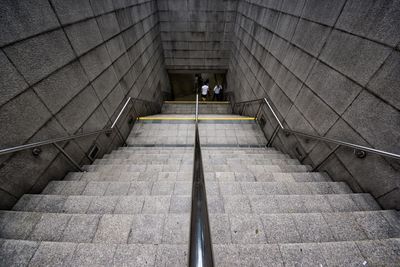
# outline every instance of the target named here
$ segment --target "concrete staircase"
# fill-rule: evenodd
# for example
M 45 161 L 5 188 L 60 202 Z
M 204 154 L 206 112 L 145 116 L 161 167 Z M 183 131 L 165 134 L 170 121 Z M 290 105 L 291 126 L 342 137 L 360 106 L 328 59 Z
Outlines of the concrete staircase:
M 138 120 L 127 141 L 129 147 L 121 147 L 86 167 L 85 173 L 69 173 L 64 180 L 50 182 L 40 195 L 24 195 L 11 211 L 0 211 L 0 266 L 111 266 L 187 266 L 190 216 L 194 128 L 192 115 L 162 114 Z M 272 148 L 265 148 L 266 139 L 257 124 L 250 118 L 228 115 L 209 115 L 201 117 L 199 125 L 215 262 L 217 266 L 400 266 L 400 217 L 397 211 L 381 209 L 369 194 L 354 194 L 345 183 L 332 181 L 325 173 L 311 172 L 309 167 Z M 182 104 L 169 103 L 163 110 L 183 110 Z M 226 109 L 226 104 L 222 104 L 220 110 Z M 216 111 L 218 104 L 211 104 Z

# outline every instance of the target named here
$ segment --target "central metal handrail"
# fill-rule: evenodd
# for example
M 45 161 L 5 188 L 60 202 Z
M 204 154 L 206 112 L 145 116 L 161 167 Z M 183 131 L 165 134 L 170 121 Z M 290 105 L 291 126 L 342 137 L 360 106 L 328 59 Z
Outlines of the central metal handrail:
M 210 229 L 207 205 L 207 201 L 205 184 L 201 152 L 200 141 L 198 126 L 198 112 L 199 106 L 198 95 L 196 95 L 195 124 L 195 133 L 194 156 L 193 181 L 192 188 L 191 222 L 190 227 L 189 259 L 189 266 L 194 267 L 210 267 L 214 266 L 212 248 Z
M 275 120 L 278 124 L 273 133 L 266 146 L 271 146 L 275 138 L 280 130 L 287 134 L 292 134 L 304 138 L 312 139 L 325 142 L 327 143 L 331 143 L 336 145 L 330 152 L 327 157 L 318 164 L 314 169 L 315 171 L 320 166 L 337 150 L 342 146 L 352 148 L 357 151 L 356 155 L 359 157 L 365 157 L 367 151 L 368 152 L 375 154 L 400 160 L 400 155 L 393 153 L 369 147 L 356 144 L 335 139 L 331 138 L 308 134 L 292 130 L 285 128 L 267 98 L 262 98 L 253 100 L 238 102 L 232 105 L 232 109 L 240 105 L 244 105 L 241 112 L 243 115 L 245 106 L 250 103 L 261 102 L 259 106 L 255 115 L 255 119 L 258 119 L 259 114 L 263 105 L 266 104 L 268 108 L 272 113 Z
M 79 164 L 75 162 L 61 146 L 56 143 L 73 140 L 94 135 L 100 134 L 102 133 L 111 134 L 120 118 L 123 113 L 128 105 L 130 101 L 138 101 L 150 103 L 157 103 L 141 99 L 129 97 L 124 104 L 124 105 L 115 119 L 112 124 L 111 127 L 85 133 L 78 134 L 72 135 L 56 138 L 25 144 L 7 148 L 0 149 L 0 155 L 3 155 L 29 149 L 34 149 L 32 153 L 37 156 L 41 151 L 39 147 L 47 145 L 54 145 L 71 163 L 75 167 L 80 171 L 84 171 L 79 165 Z

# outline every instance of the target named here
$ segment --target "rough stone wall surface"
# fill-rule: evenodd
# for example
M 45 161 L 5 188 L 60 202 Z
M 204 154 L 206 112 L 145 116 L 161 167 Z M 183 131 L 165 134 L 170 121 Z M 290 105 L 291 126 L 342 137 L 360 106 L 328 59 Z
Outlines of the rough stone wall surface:
M 375 1 L 371 0 L 301 0 L 269 1 L 241 0 L 238 5 L 238 9 L 234 32 L 233 45 L 228 74 L 229 89 L 234 92 L 236 101 L 256 99 L 267 96 L 271 100 L 284 124 L 287 128 L 317 135 L 335 138 L 400 154 L 400 1 L 396 0 Z M 346 181 L 356 191 L 371 192 L 383 207 L 400 209 L 400 165 L 398 161 L 385 158 L 368 153 L 365 159 L 355 157 L 352 149 L 340 148 L 319 170 L 326 170 L 334 179 Z M 334 146 L 279 133 L 274 145 L 307 163 L 316 166 L 326 157 Z M 270 138 L 276 125 L 267 109 L 263 114 L 266 121 L 265 130 Z M 245 109 L 249 112 L 255 112 L 256 106 L 251 106 Z
M 162 90 L 169 90 L 159 85 L 169 85 L 164 65 L 160 35 L 156 0 L 132 1 L 93 0 L 2 0 L 0 4 L 0 140 L 1 148 L 89 131 L 97 130 L 110 125 L 129 96 L 161 102 Z M 33 157 L 30 150 L 0 156 L 0 208 L 10 207 L 23 193 L 40 191 L 51 179 L 61 179 L 67 171 L 72 170 L 67 160 L 53 146 L 44 146 L 39 157 Z M 59 144 L 80 164 L 90 163 L 86 156 L 94 141 L 100 148 L 99 156 L 122 144 L 129 133 L 128 117 L 125 113 L 118 125 L 118 130 L 108 138 L 104 134 Z M 135 110 L 143 114 L 147 111 L 144 106 L 135 104 Z
M 162 45 L 164 50 L 165 62 L 167 69 L 211 70 L 216 69 L 225 71 L 228 67 L 232 36 L 237 4 L 237 0 L 157 0 L 159 14 Z

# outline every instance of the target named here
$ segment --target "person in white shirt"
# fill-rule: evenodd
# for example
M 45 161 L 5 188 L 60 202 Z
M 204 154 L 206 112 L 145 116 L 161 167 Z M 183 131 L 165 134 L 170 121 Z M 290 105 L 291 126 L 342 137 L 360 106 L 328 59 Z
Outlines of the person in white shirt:
M 207 98 L 209 88 L 208 84 L 204 84 L 201 88 L 202 99 L 204 102 Z
M 217 101 L 221 101 L 222 91 L 221 93 L 222 89 L 222 85 L 221 84 L 217 84 L 214 88 L 214 92 L 213 99 L 212 98 L 213 102 L 216 97 Z

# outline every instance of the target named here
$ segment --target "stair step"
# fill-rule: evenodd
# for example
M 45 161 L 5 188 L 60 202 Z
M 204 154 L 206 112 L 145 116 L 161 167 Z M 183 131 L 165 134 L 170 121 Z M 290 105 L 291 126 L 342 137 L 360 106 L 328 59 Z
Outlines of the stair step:
M 69 214 L 26 212 L 2 211 L 0 215 L 2 226 L 0 230 L 0 238 L 13 239 L 20 239 L 36 241 L 52 241 L 86 243 L 112 243 L 123 244 L 130 243 L 153 244 L 187 244 L 189 236 L 190 213 L 172 214 L 137 214 L 133 215 L 123 214 L 106 214 L 102 215 L 94 214 Z
M 149 121 L 140 121 L 135 124 L 126 142 L 130 145 L 180 145 L 194 145 L 194 126 L 193 121 L 183 121 L 169 120 L 156 123 Z M 263 133 L 257 124 L 253 120 L 249 121 L 238 121 L 215 121 L 214 123 L 200 122 L 199 127 L 200 142 L 204 145 L 233 145 L 237 146 L 241 145 L 262 146 L 266 145 L 267 141 Z M 183 122 L 187 125 L 183 125 L 192 127 L 181 127 Z
M 190 212 L 191 200 L 191 195 L 159 195 L 155 196 L 151 195 L 143 196 L 72 196 L 50 195 L 33 195 L 25 194 L 12 209 L 16 211 L 30 211 L 54 213 L 68 213 L 91 214 L 154 214 L 177 213 L 183 213 Z
M 217 181 L 221 182 L 238 181 L 281 182 L 327 182 L 331 181 L 330 177 L 325 173 L 313 172 L 302 172 L 294 173 L 282 172 L 278 166 L 269 166 L 268 169 L 264 168 L 257 170 L 253 170 L 253 173 L 249 172 L 234 172 L 230 171 L 226 172 L 222 172 L 207 171 L 204 173 L 206 182 L 208 181 L 213 182 Z M 157 171 L 153 169 L 148 171 L 123 171 L 116 167 L 110 170 L 104 171 L 78 172 L 71 172 L 63 179 L 66 181 L 117 181 L 122 182 L 145 181 L 147 182 L 159 180 L 180 181 L 191 181 L 192 177 L 192 170 L 188 171 L 165 171 L 167 172 Z
M 4 244 L 0 247 L 0 265 L 3 266 L 38 266 L 187 266 L 187 245 L 155 244 L 113 244 L 91 243 L 50 242 L 46 242 L 3 239 L 0 244 Z
M 192 170 L 188 171 L 175 172 L 169 171 L 164 172 L 162 171 L 156 171 L 154 170 L 141 172 L 139 171 L 134 172 L 134 171 L 129 172 L 121 171 L 117 168 L 106 171 L 92 172 L 71 172 L 65 177 L 64 181 L 95 181 L 126 182 L 143 181 L 148 182 L 160 180 L 161 181 L 192 181 Z
M 352 193 L 351 189 L 345 183 L 331 182 L 313 182 L 305 183 L 289 182 L 285 183 L 273 182 L 207 182 L 206 185 L 207 195 L 279 195 L 301 195 L 324 194 L 348 194 Z
M 194 114 L 195 112 L 195 103 L 164 103 L 162 107 L 162 114 Z M 205 104 L 203 103 L 199 105 L 199 113 L 202 114 L 231 114 L 231 107 L 229 103 L 219 104 L 213 103 Z
M 219 212 L 234 213 L 294 213 L 317 212 L 346 212 L 357 211 L 380 210 L 380 208 L 370 194 L 329 194 L 327 195 L 271 195 L 267 196 L 263 195 L 227 195 L 222 197 L 216 196 L 210 196 L 209 207 L 210 213 L 214 210 L 222 210 Z M 219 202 L 223 202 L 223 207 L 218 206 Z
M 168 178 L 164 181 L 144 182 L 103 182 L 57 181 L 53 181 L 49 183 L 47 187 L 43 190 L 42 194 L 55 195 L 75 195 L 104 196 L 138 195 L 191 195 L 191 176 L 187 182 L 181 181 L 169 181 Z
M 193 159 L 189 157 L 183 158 L 156 159 L 114 159 L 96 159 L 92 165 L 164 165 L 193 165 Z M 280 158 L 262 159 L 253 159 L 249 160 L 241 159 L 215 159 L 203 158 L 203 166 L 214 165 L 232 165 L 234 166 L 241 165 L 244 167 L 250 165 L 300 165 L 301 163 L 296 159 L 284 159 Z
M 114 173 L 115 172 L 173 172 L 190 172 L 193 168 L 193 164 L 188 162 L 180 164 L 123 164 L 107 164 L 95 165 L 97 164 L 89 165 L 85 165 L 81 168 L 88 172 L 109 171 Z
M 61 213 L 113 214 L 162 213 L 179 213 L 190 212 L 191 195 L 183 195 L 111 196 L 72 196 L 50 195 L 33 195 L 25 194 L 12 209 L 20 211 L 29 211 Z M 211 213 L 245 213 L 249 214 L 268 213 L 295 213 L 318 212 L 344 212 L 359 211 L 380 210 L 380 208 L 370 194 L 333 194 L 319 195 L 315 195 L 212 195 L 207 196 L 208 204 L 208 211 Z
M 325 173 L 321 172 L 305 172 L 293 173 L 283 172 L 275 166 L 270 166 L 267 168 L 262 168 L 256 167 L 250 172 L 233 171 L 223 172 L 205 172 L 205 181 L 215 182 L 216 181 L 220 182 L 245 181 L 250 182 L 254 181 L 261 182 L 330 182 L 331 180 L 329 176 Z
M 283 244 L 213 244 L 214 259 L 217 266 L 281 266 L 285 264 L 291 266 L 397 266 L 400 261 L 400 256 L 398 252 L 400 248 L 400 239 L 396 238 L 391 239 L 335 242 Z M 187 266 L 188 245 L 155 244 L 113 244 L 91 243 L 47 242 L 3 239 L 0 242 L 0 266 L 11 266 L 17 264 L 21 266 L 59 266 L 63 265 L 70 266 L 86 266 L 90 265 L 103 266 L 129 266 Z
M 275 159 L 291 159 L 288 155 L 281 153 L 276 153 L 254 154 L 217 154 L 217 155 L 206 153 L 202 153 L 203 160 L 226 160 L 230 161 L 237 160 L 252 160 Z M 173 158 L 177 160 L 181 159 L 185 159 L 189 156 L 193 155 L 192 150 L 190 153 L 180 154 L 175 153 L 165 154 L 159 154 L 161 153 L 153 154 L 141 154 L 137 153 L 133 154 L 124 152 L 112 153 L 103 156 L 103 159 L 129 159 L 133 160 L 138 159 L 146 159 L 144 160 L 150 159 L 155 161 L 160 160 L 171 159 L 171 155 L 173 155 Z
M 190 213 L 172 214 L 103 214 L 68 214 L 3 211 L 0 213 L 2 225 L 0 232 L 0 238 L 39 241 L 52 241 L 86 243 L 113 243 L 124 244 L 128 243 L 161 244 L 187 244 L 189 236 Z M 395 238 L 400 237 L 400 224 L 392 225 L 394 211 L 366 211 L 362 212 L 342 213 L 309 213 L 277 214 L 210 214 L 210 225 L 214 244 L 251 244 L 325 242 L 367 240 Z
M 194 137 L 191 136 L 187 137 L 181 137 L 169 136 L 165 137 L 153 136 L 143 136 L 132 138 L 128 137 L 126 141 L 128 145 L 133 146 L 141 146 L 145 145 L 150 146 L 161 146 L 159 147 L 168 146 L 187 146 L 191 147 L 194 146 Z M 210 137 L 206 139 L 202 139 L 201 144 L 203 146 L 230 146 L 234 147 L 243 146 L 262 147 L 268 143 L 263 136 L 258 136 L 254 138 L 246 137 L 241 138 L 233 137 Z
M 251 245 L 221 244 L 215 244 L 213 247 L 213 253 L 216 266 L 397 266 L 400 261 L 400 255 L 398 252 L 400 249 L 400 239 L 396 238 L 392 239 L 377 240 L 334 242 L 314 243 L 280 244 L 255 244 Z
M 86 165 L 85 167 L 89 166 L 98 165 L 134 165 L 132 166 L 141 165 L 159 165 L 163 166 L 174 165 L 193 165 L 193 159 L 191 158 L 185 157 L 187 158 L 176 159 L 178 158 L 172 158 L 168 159 L 158 160 L 157 159 L 153 160 L 148 159 L 147 162 L 142 162 L 142 160 L 140 159 L 96 159 L 93 163 L 92 165 Z
M 255 148 L 255 147 L 251 148 L 243 147 L 202 147 L 202 152 L 207 153 L 218 155 L 221 154 L 259 154 L 278 153 L 278 154 L 282 153 L 274 148 L 266 147 Z M 178 153 L 186 153 L 193 152 L 193 147 L 184 147 L 174 146 L 156 147 L 128 146 L 126 147 L 120 147 L 114 152 L 118 153 L 119 151 L 133 154 L 137 153 L 142 154 L 153 154 L 155 153 L 168 154 L 176 152 Z
M 169 181 L 170 177 L 161 177 L 157 181 L 143 182 L 101 182 L 79 181 L 51 181 L 42 192 L 42 194 L 53 195 L 90 195 L 94 196 L 121 195 L 156 195 L 160 194 L 191 195 L 191 177 L 189 173 L 187 181 L 175 181 L 175 176 Z M 249 182 L 238 182 L 234 181 L 224 182 L 206 182 L 207 195 L 238 195 L 242 194 L 255 195 L 270 195 L 279 194 L 284 195 L 295 194 L 348 194 L 352 192 L 345 182 L 311 182 L 307 183 L 287 182 L 259 182 L 255 181 Z
M 397 238 L 400 237 L 400 222 L 393 223 L 398 217 L 395 211 L 364 211 L 362 212 L 310 213 L 274 214 L 210 214 L 210 226 L 214 244 L 255 244 L 278 243 L 294 243 L 348 241 L 375 239 Z
M 291 266 L 397 266 L 400 259 L 399 251 L 400 247 L 400 238 L 391 239 L 335 242 L 282 244 L 213 244 L 214 259 L 217 266 L 281 266 L 285 264 Z M 47 242 L 2 239 L 0 245 L 0 266 L 11 266 L 17 263 L 21 266 L 45 266 L 59 266 L 63 265 L 72 266 L 86 266 L 90 265 L 103 266 L 129 266 L 187 266 L 188 245 L 152 244 L 113 244 L 91 243 Z
M 87 165 L 83 166 L 84 170 L 89 172 L 98 171 L 111 171 L 113 170 L 121 172 L 140 172 L 151 171 L 168 172 L 191 171 L 193 168 L 193 164 L 185 162 L 180 164 L 117 164 Z M 312 167 L 308 165 L 289 165 L 282 162 L 280 163 L 276 162 L 269 165 L 241 165 L 237 164 L 229 165 L 217 165 L 207 164 L 202 166 L 205 172 L 215 171 L 218 172 L 231 172 L 229 171 L 245 172 L 249 171 L 253 173 L 283 172 L 308 172 L 312 170 Z

